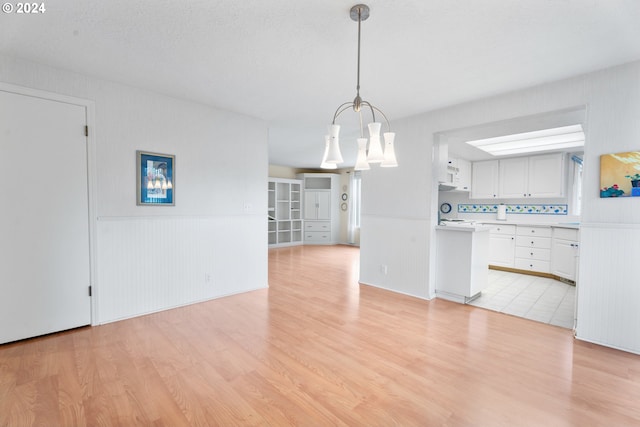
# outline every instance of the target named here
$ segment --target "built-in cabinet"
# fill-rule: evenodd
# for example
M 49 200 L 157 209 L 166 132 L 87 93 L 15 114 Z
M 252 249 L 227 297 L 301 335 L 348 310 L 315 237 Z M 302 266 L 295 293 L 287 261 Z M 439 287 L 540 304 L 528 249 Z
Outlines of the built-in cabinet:
M 335 174 L 313 173 L 298 174 L 298 178 L 303 181 L 304 228 L 303 238 L 304 244 L 334 244 L 338 243 L 339 228 L 339 175 Z
M 476 162 L 472 166 L 472 178 L 470 198 L 475 199 L 485 199 L 544 198 L 565 197 L 565 170 L 566 156 L 562 153 L 552 153 L 543 155 Z
M 490 224 L 494 227 L 490 230 L 489 243 L 489 266 L 511 269 L 524 272 L 541 273 L 553 277 L 576 281 L 576 271 L 578 263 L 579 229 L 561 227 L 505 224 Z
M 515 260 L 515 248 L 516 226 L 504 224 L 506 225 L 498 225 L 490 230 L 489 243 L 489 264 L 496 266 L 513 268 Z
M 456 186 L 455 190 L 460 191 L 470 191 L 471 187 L 471 162 L 463 159 L 449 158 L 447 166 L 447 174 L 448 182 L 452 183 Z
M 303 238 L 302 201 L 303 194 L 302 189 L 303 181 L 277 178 L 269 178 L 268 183 L 268 244 L 271 246 L 285 246 L 302 244 Z
M 522 226 L 518 225 L 516 228 L 516 239 L 515 268 L 522 270 L 535 272 L 550 273 L 551 247 L 551 227 L 542 227 Z
M 472 177 L 470 197 L 472 199 L 492 199 L 498 197 L 498 188 L 499 164 L 497 160 L 474 162 L 472 164 Z
M 551 272 L 556 276 L 572 281 L 576 280 L 579 251 L 579 230 L 575 229 L 553 228 L 552 239 L 552 252 L 553 256 L 551 266 Z

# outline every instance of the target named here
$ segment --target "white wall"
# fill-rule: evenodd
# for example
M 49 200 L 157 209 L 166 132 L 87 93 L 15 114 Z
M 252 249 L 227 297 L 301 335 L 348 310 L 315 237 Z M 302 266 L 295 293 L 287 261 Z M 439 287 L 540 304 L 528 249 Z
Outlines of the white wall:
M 0 81 L 95 101 L 95 119 L 91 126 L 95 152 L 89 163 L 94 177 L 95 218 L 94 245 L 94 323 L 101 323 L 267 286 L 266 210 L 267 152 L 267 127 L 265 122 L 202 105 L 5 56 L 0 56 Z M 135 206 L 136 154 L 137 149 L 175 155 L 175 207 Z
M 577 336 L 581 339 L 640 353 L 640 332 L 638 317 L 640 310 L 640 289 L 635 268 L 640 238 L 640 199 L 599 199 L 599 156 L 605 153 L 640 150 L 640 61 L 615 68 L 431 112 L 401 120 L 395 120 L 393 124 L 396 132 L 396 153 L 401 167 L 394 169 L 373 168 L 363 174 L 363 209 L 361 245 L 361 282 L 425 298 L 434 297 L 434 227 L 437 217 L 438 196 L 432 168 L 433 133 L 537 114 L 551 112 L 586 105 L 587 111 L 584 180 L 584 190 L 578 294 L 578 313 Z M 387 274 L 382 273 L 381 265 L 388 265 Z

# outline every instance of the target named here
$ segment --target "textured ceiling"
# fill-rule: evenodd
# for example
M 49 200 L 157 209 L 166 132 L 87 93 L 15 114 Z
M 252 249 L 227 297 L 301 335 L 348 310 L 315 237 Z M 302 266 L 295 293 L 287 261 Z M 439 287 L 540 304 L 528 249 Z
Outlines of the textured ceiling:
M 268 122 L 270 163 L 302 167 L 317 167 L 323 150 L 323 136 L 337 106 L 355 97 L 357 24 L 348 17 L 351 4 L 340 0 L 45 0 L 46 13 L 39 15 L 0 14 L 0 53 L 147 89 L 260 118 Z M 381 108 L 391 120 L 454 104 L 559 79 L 640 59 L 640 0 L 370 0 L 371 17 L 362 24 L 361 96 Z M 358 132 L 351 113 L 340 117 L 346 135 Z M 344 143 L 346 165 L 355 163 L 355 144 Z

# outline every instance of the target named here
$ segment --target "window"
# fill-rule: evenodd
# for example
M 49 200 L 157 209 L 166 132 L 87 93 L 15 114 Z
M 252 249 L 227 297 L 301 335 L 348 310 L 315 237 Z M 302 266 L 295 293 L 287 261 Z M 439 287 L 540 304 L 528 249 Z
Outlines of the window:
M 351 196 L 348 226 L 348 239 L 349 243 L 354 244 L 359 241 L 359 231 L 361 224 L 360 220 L 361 214 L 361 173 L 358 170 L 351 175 L 350 182 L 350 188 Z
M 571 211 L 573 215 L 577 216 L 581 216 L 582 188 L 583 161 L 580 155 L 576 154 L 572 154 L 571 157 L 572 172 L 571 176 L 572 178 L 571 207 Z

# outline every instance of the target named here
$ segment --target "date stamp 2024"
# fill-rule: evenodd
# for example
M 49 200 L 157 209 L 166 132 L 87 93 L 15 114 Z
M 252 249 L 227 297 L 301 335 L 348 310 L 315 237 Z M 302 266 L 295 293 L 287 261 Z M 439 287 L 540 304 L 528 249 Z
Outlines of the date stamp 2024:
M 9 14 L 13 13 L 18 14 L 42 14 L 46 12 L 45 2 L 37 3 L 34 2 L 30 3 L 21 3 L 23 2 L 13 3 L 6 2 L 2 4 L 2 12 Z

